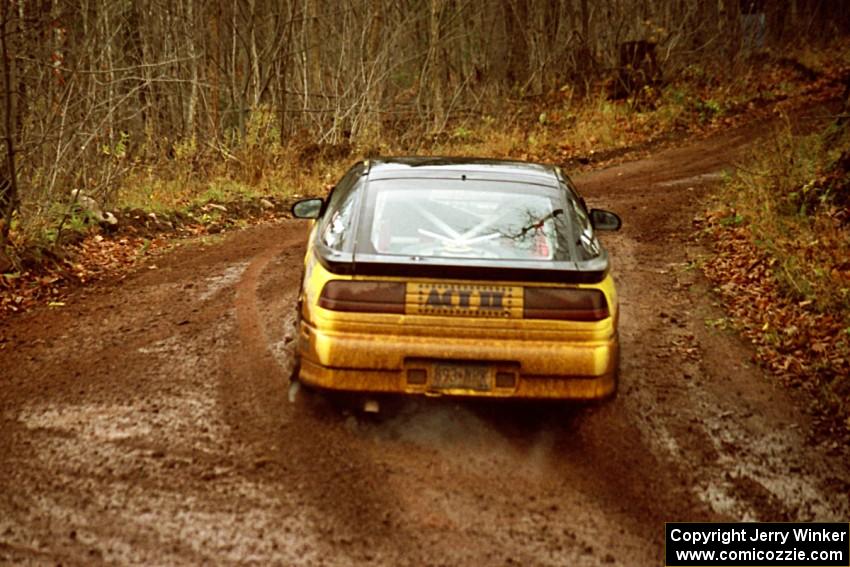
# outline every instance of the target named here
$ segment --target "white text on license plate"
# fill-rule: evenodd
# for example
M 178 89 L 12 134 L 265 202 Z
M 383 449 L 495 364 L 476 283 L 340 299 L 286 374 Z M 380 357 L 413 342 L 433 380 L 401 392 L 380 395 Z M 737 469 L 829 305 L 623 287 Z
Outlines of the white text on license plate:
M 491 389 L 491 376 L 490 367 L 486 365 L 470 363 L 454 363 L 450 364 L 435 364 L 431 386 L 438 389 L 460 389 L 487 390 Z

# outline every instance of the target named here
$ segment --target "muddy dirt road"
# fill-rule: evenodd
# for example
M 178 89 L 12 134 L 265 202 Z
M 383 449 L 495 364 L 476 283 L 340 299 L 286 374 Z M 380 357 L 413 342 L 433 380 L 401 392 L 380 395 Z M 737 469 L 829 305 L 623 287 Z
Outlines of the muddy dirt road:
M 850 460 L 846 448 L 809 437 L 810 425 L 793 396 L 750 363 L 751 350 L 733 334 L 705 323 L 722 316 L 693 263 L 706 251 L 690 238 L 701 203 L 755 132 L 750 128 L 663 151 L 649 158 L 586 175 L 576 180 L 591 204 L 621 212 L 625 229 L 605 240 L 612 253 L 622 304 L 622 388 L 612 403 L 592 407 L 475 402 L 444 399 L 399 400 L 376 418 L 347 412 L 314 396 L 288 403 L 289 337 L 306 225 L 295 221 L 254 228 L 214 240 L 190 243 L 154 261 L 123 282 L 97 285 L 77 293 L 63 309 L 45 309 L 7 321 L 0 333 L 0 564 L 91 564 L 464 565 L 660 565 L 664 521 L 744 519 L 773 520 L 846 520 L 850 514 Z

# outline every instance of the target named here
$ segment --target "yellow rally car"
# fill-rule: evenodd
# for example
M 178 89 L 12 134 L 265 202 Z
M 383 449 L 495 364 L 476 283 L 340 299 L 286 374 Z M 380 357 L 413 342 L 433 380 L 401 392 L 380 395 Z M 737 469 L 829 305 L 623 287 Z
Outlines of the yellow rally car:
M 353 165 L 326 199 L 302 199 L 291 209 L 296 218 L 315 219 L 307 247 L 303 284 L 299 300 L 298 356 L 294 378 L 318 388 L 356 392 L 532 398 L 600 399 L 616 392 L 618 371 L 618 303 L 607 254 L 598 241 L 593 230 L 618 230 L 621 219 L 611 212 L 587 208 L 568 177 L 557 167 L 520 162 L 474 159 L 415 157 L 367 160 Z

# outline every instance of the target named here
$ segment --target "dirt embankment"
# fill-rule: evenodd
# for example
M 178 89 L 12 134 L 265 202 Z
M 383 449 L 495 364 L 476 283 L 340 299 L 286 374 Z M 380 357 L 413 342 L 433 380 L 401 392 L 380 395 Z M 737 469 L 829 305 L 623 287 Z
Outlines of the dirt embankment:
M 622 301 L 622 390 L 616 401 L 595 407 L 441 400 L 396 400 L 376 419 L 348 413 L 314 397 L 287 402 L 290 341 L 287 332 L 299 279 L 305 227 L 294 220 L 251 228 L 215 243 L 184 246 L 118 285 L 102 284 L 76 292 L 63 308 L 38 310 L 11 320 L 0 333 L 0 564 L 163 564 L 236 563 L 331 565 L 384 564 L 658 565 L 665 521 L 743 519 L 774 520 L 840 520 L 850 515 L 850 474 L 846 449 L 809 436 L 810 426 L 791 394 L 750 363 L 752 352 L 735 336 L 704 324 L 720 315 L 694 262 L 706 251 L 693 239 L 692 221 L 705 197 L 757 131 L 748 127 L 578 178 L 590 204 L 620 212 L 625 229 L 607 238 Z

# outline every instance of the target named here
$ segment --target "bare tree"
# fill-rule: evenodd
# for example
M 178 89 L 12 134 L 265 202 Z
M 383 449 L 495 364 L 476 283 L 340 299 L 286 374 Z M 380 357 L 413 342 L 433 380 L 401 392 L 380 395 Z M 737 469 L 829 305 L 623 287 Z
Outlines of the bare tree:
M 3 126 L 4 132 L 3 139 L 6 150 L 5 155 L 5 165 L 0 176 L 0 239 L 0 253 L 6 245 L 13 215 L 17 209 L 19 204 L 17 181 L 17 168 L 15 160 L 15 137 L 14 133 L 15 111 L 13 98 L 12 83 L 13 64 L 10 57 L 8 44 L 9 22 L 9 3 L 0 1 L 0 53 L 3 76 L 3 109 L 4 115 Z
M 615 69 L 625 42 L 652 42 L 659 65 L 672 69 L 697 57 L 739 59 L 741 45 L 739 0 L 433 0 L 209 0 L 136 0 L 128 3 L 105 0 L 49 0 L 41 2 L 0 1 L 0 53 L 3 162 L 0 184 L 0 238 L 6 241 L 14 215 L 32 224 L 56 226 L 56 211 L 72 211 L 74 194 L 83 192 L 105 202 L 113 201 L 134 159 L 149 164 L 191 155 L 196 171 L 202 159 L 256 155 L 264 146 L 312 143 L 342 146 L 394 136 L 413 142 L 427 141 L 457 120 L 486 113 L 495 116 L 522 97 L 541 96 L 567 85 L 587 92 L 598 77 Z M 820 36 L 849 31 L 850 17 L 839 0 L 798 0 L 769 4 L 766 40 L 780 41 L 790 34 Z

